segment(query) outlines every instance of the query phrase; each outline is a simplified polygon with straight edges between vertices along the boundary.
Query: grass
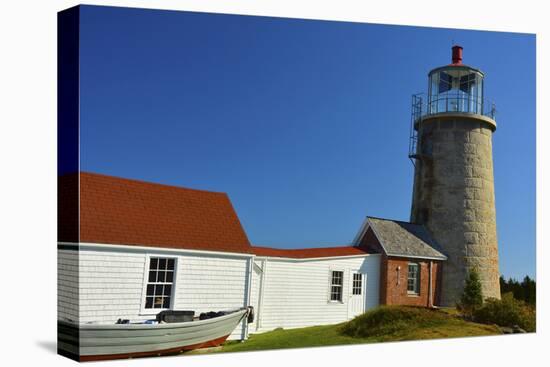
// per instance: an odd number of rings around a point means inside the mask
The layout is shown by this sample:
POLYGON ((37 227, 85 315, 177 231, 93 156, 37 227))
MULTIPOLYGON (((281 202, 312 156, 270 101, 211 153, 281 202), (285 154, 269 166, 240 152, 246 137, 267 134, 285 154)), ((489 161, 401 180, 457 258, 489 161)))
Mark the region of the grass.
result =
POLYGON ((249 339, 243 342, 235 341, 226 342, 220 352, 254 351, 270 349, 299 348, 323 346, 355 344, 397 341, 493 335, 501 334, 500 330, 495 326, 479 324, 466 321, 458 317, 455 313, 448 310, 433 310, 422 308, 398 306, 378 307, 348 322, 334 325, 318 326, 287 330, 279 329, 269 332, 251 335, 249 339))

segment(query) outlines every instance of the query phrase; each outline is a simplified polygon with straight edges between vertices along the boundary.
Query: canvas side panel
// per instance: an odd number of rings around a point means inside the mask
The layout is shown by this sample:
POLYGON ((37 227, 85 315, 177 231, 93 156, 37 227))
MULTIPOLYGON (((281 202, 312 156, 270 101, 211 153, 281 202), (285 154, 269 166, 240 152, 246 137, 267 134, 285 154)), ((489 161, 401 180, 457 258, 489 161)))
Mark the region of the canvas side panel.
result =
POLYGON ((74 250, 70 250, 58 249, 57 284, 58 295, 57 306, 58 320, 72 320, 78 322, 79 320, 79 284, 78 251, 74 250))
POLYGON ((79 44, 80 7, 74 7, 58 13, 58 32, 57 36, 58 48, 58 62, 57 67, 58 77, 57 81, 58 87, 57 101, 58 115, 58 129, 57 133, 58 141, 57 149, 58 157, 58 176, 77 172, 79 168, 79 103, 80 99, 79 80, 79 44))
MULTIPOLYGON (((58 102, 58 129, 57 133, 58 143, 57 148, 58 162, 58 242, 79 243, 79 213, 78 190, 79 148, 79 43, 80 11, 79 7, 74 7, 58 13, 57 24, 58 62, 57 66, 58 102), (66 178, 60 181, 61 176, 66 178)), ((79 322, 79 303, 78 292, 79 286, 78 251, 63 251, 59 250, 58 257, 58 319, 66 318, 79 322)), ((58 333, 58 353, 73 359, 79 360, 79 349, 78 342, 67 348, 63 349, 63 343, 58 333)))

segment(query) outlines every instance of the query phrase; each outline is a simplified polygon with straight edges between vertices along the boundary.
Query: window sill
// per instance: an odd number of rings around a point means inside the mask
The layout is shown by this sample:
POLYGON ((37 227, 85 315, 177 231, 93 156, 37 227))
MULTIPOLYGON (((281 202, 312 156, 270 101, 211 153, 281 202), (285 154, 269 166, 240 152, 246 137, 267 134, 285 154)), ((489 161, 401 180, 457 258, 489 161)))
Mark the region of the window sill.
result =
POLYGON ((417 293, 408 292, 407 295, 409 297, 420 297, 420 295, 421 294, 417 293))

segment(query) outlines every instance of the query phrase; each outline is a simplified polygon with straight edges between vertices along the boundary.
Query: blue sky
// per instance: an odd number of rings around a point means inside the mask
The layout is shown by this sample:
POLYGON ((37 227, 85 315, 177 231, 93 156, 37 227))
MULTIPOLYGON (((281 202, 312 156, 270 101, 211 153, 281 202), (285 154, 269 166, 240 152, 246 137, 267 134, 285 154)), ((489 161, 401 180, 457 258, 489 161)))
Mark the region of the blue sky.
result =
POLYGON ((426 91, 428 70, 450 63, 452 41, 464 46, 464 63, 481 69, 486 73, 485 96, 496 103, 498 128, 493 138, 495 184, 501 273, 506 277, 535 276, 535 36, 523 34, 211 14, 84 6, 81 13, 81 170, 201 189, 227 192, 253 244, 280 247, 332 246, 351 243, 366 215, 408 220, 411 202, 413 166, 407 157, 411 94, 426 91))

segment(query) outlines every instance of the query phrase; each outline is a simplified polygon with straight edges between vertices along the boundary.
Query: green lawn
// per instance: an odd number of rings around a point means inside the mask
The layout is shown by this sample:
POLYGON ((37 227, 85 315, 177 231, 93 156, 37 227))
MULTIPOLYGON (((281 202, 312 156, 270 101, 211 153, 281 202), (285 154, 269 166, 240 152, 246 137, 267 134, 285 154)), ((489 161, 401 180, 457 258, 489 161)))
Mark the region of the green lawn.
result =
POLYGON ((362 315, 355 319, 345 323, 335 325, 321 326, 285 330, 279 329, 266 333, 251 335, 249 339, 243 342, 234 341, 226 342, 219 352, 230 352, 288 348, 298 348, 323 346, 383 342, 388 341, 420 340, 425 339, 466 337, 472 336, 496 335, 501 333, 497 327, 464 321, 453 312, 449 310, 432 310, 409 307, 382 307, 362 315))

